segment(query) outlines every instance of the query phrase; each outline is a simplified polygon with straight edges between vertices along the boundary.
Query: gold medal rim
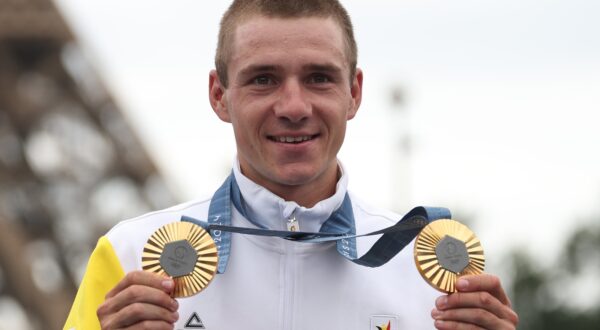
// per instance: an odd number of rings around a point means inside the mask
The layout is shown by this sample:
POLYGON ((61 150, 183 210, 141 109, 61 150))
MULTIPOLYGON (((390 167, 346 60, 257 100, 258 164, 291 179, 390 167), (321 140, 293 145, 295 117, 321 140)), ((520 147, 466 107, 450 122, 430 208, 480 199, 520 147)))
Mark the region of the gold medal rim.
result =
POLYGON ((414 248, 414 258, 417 269, 425 281, 440 292, 449 293, 456 292, 455 284, 458 277, 462 275, 477 275, 483 272, 485 265, 485 258, 482 245, 480 241, 472 231, 466 226, 458 221, 447 219, 441 219, 430 223, 422 229, 415 239, 414 248), (442 267, 435 253, 435 246, 447 235, 466 243, 469 262, 465 269, 459 273, 455 273, 442 267))
POLYGON ((198 256, 192 272, 186 275, 173 278, 175 285, 173 292, 173 297, 178 298, 192 296, 204 290, 212 281, 217 271, 218 259, 218 252, 216 244, 208 232, 203 228, 193 223, 189 222, 177 221, 165 225, 156 230, 149 238, 146 243, 142 255, 142 269, 159 275, 171 277, 160 265, 160 257, 166 244, 172 242, 185 239, 196 251, 198 256))

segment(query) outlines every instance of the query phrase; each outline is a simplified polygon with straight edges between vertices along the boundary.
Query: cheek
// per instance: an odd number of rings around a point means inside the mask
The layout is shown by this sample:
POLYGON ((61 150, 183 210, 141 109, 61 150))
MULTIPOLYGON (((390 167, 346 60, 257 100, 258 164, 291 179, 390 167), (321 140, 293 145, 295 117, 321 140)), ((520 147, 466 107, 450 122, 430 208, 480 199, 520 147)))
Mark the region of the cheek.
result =
POLYGON ((239 95, 235 103, 230 106, 230 115, 234 121, 238 122, 240 126, 250 124, 256 126, 262 121, 270 108, 268 101, 261 98, 249 97, 246 95, 239 95))
POLYGON ((249 129, 250 131, 250 126, 246 123, 245 125, 244 121, 235 120, 233 126, 234 132, 236 139, 237 145, 244 144, 242 145, 251 144, 249 140, 250 134, 249 129))
POLYGON ((340 149, 343 142, 345 138, 345 133, 346 129, 345 122, 341 124, 337 128, 335 140, 336 148, 338 150, 340 149))
POLYGON ((259 149, 261 141, 260 140, 260 123, 250 118, 246 117, 241 118, 237 117, 232 121, 236 143, 238 149, 242 149, 247 152, 255 152, 259 149))
POLYGON ((335 142, 338 146, 338 150, 340 147, 344 140, 346 131, 347 123, 348 118, 346 113, 344 113, 344 114, 338 117, 334 127, 332 128, 334 131, 335 138, 335 142))

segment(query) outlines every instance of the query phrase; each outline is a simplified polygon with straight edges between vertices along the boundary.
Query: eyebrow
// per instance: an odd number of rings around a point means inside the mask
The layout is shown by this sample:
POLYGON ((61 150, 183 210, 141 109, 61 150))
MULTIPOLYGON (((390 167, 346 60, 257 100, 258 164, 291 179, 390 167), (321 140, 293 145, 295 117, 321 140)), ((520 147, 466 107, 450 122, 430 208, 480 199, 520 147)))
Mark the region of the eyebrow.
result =
POLYGON ((256 73, 265 72, 273 72, 277 70, 279 66, 271 65, 251 65, 245 68, 243 68, 240 72, 240 76, 244 76, 251 75, 256 73))
POLYGON ((313 71, 324 72, 334 74, 340 73, 343 69, 338 66, 333 64, 326 63, 328 64, 308 64, 304 66, 303 67, 304 70, 309 71, 313 71))

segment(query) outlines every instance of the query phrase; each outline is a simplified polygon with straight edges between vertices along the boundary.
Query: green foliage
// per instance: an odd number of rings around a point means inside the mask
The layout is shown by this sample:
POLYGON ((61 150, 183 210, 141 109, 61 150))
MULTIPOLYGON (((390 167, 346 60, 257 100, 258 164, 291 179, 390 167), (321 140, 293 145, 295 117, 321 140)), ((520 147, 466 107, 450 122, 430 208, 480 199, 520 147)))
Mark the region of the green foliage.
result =
MULTIPOLYGON (((585 309, 572 308, 572 302, 579 297, 566 294, 563 286, 572 281, 576 281, 583 270, 591 271, 600 278, 600 225, 592 228, 586 227, 579 229, 570 236, 561 255, 552 266, 540 267, 533 258, 521 249, 513 252, 509 258, 511 265, 512 273, 511 286, 507 289, 520 319, 519 329, 538 330, 577 330, 598 329, 600 325, 600 303, 585 309)), ((577 295, 585 295, 587 292, 578 292, 577 295)))

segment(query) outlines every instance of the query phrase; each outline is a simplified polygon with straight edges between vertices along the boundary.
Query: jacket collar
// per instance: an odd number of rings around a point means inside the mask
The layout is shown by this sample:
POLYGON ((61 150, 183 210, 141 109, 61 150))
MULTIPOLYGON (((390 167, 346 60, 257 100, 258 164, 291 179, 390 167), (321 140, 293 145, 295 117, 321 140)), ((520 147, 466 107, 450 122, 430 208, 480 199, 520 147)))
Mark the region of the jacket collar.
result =
POLYGON ((341 163, 338 161, 341 176, 336 185, 336 192, 330 197, 319 202, 312 207, 308 208, 298 205, 295 201, 286 201, 265 188, 257 184, 241 173, 239 161, 236 156, 233 168, 234 175, 240 189, 241 194, 247 208, 248 215, 260 223, 260 225, 269 229, 280 230, 287 230, 287 224, 288 219, 295 217, 299 225, 299 230, 303 231, 318 232, 324 222, 328 219, 330 215, 342 205, 347 189, 348 177, 341 163))

